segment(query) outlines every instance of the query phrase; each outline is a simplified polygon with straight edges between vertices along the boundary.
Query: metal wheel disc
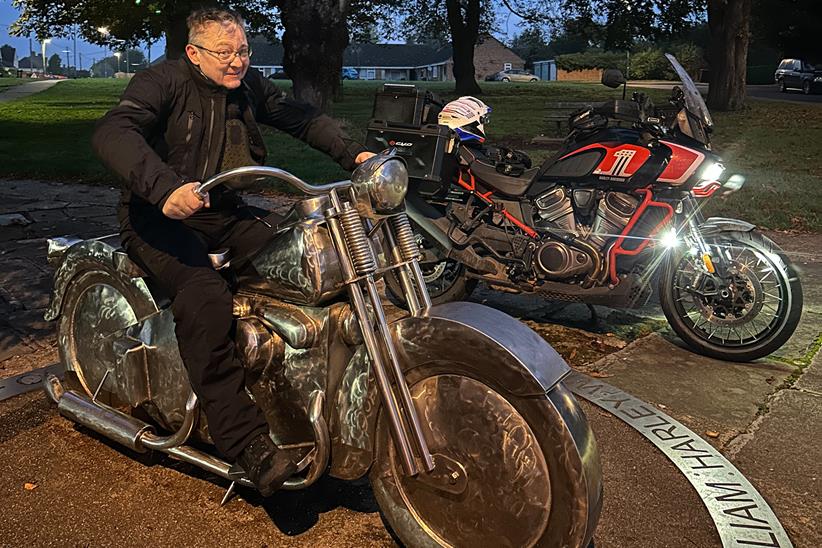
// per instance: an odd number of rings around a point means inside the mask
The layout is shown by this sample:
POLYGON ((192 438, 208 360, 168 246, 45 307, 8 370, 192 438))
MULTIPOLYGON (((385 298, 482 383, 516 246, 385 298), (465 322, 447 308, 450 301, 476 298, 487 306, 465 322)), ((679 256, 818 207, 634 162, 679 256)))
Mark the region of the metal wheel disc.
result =
POLYGON ((66 365, 75 372, 84 389, 91 395, 97 389, 108 367, 116 363, 117 358, 114 354, 112 339, 114 334, 137 322, 135 314, 125 296, 116 288, 104 283, 97 283, 86 287, 77 297, 76 304, 69 313, 68 322, 67 361, 66 365))
POLYGON ((528 424, 512 404, 484 383, 459 375, 439 375, 422 379, 410 389, 425 429, 432 454, 441 454, 460 463, 467 474, 467 488, 459 495, 442 492, 404 475, 392 444, 390 450, 391 466, 398 490, 406 506, 420 525, 442 545, 454 545, 455 540, 466 546, 528 546, 539 540, 547 524, 551 510, 551 485, 548 467, 538 441, 528 424))
POLYGON ((734 242, 724 242, 711 244, 716 254, 721 254, 729 267, 729 281, 721 287, 711 288, 718 291, 716 296, 704 297, 689 293, 684 289, 692 283, 696 275, 693 259, 686 257, 681 261, 674 279, 674 289, 677 293, 676 309, 681 318, 689 323, 693 331, 706 340, 733 346, 750 344, 764 338, 781 319, 784 313, 785 291, 772 260, 764 254, 750 247, 734 242))

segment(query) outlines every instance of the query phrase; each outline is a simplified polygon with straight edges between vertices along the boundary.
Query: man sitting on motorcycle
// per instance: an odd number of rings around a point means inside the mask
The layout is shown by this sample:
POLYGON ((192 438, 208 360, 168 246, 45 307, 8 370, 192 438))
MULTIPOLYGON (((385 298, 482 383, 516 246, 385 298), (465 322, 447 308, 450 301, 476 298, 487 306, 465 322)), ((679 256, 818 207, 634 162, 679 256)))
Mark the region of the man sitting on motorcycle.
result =
POLYGON ((296 470, 293 462, 273 444, 263 412, 251 401, 245 389, 244 370, 237 358, 230 334, 232 327, 232 295, 225 279, 211 265, 208 252, 221 248, 230 248, 233 266, 258 250, 271 235, 280 217, 245 205, 233 189, 221 188, 202 199, 194 191, 199 183, 219 172, 243 165, 264 163, 266 152, 258 123, 275 127, 330 155, 344 168, 349 170, 373 154, 347 136, 338 123, 311 106, 286 97, 248 63, 251 53, 241 16, 227 10, 207 9, 193 12, 188 19, 188 42, 183 59, 163 62, 135 75, 117 105, 98 122, 93 138, 93 147, 104 163, 124 180, 119 215, 122 243, 127 252, 171 298, 179 348, 191 384, 205 411, 211 436, 218 450, 228 459, 239 463, 264 496, 273 493, 296 470))

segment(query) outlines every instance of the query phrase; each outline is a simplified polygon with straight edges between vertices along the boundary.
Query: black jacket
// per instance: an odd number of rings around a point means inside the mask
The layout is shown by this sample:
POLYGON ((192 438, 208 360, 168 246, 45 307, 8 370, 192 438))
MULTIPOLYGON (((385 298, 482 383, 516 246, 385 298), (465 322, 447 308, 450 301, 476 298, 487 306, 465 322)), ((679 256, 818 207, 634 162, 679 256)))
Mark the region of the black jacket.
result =
MULTIPOLYGON (((227 90, 210 82, 193 64, 184 58, 176 61, 167 61, 136 74, 126 88, 119 103, 98 121, 92 140, 93 148, 104 163, 124 180, 121 214, 126 210, 149 205, 160 208, 171 193, 184 182, 203 181, 215 174, 223 147, 227 90)), ((346 170, 353 169, 355 156, 367 149, 349 138, 335 120, 318 112, 314 107, 287 97, 255 69, 250 68, 240 85, 246 98, 243 119, 248 129, 252 157, 260 164, 264 163, 266 151, 257 123, 265 124, 281 130, 328 154, 346 170)))

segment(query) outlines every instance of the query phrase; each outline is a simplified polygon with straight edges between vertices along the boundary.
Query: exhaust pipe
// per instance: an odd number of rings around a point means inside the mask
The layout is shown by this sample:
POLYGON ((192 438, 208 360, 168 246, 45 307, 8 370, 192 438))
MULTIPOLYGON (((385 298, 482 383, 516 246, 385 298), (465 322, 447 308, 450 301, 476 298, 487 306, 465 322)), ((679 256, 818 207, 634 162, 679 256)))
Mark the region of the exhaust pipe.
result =
POLYGON ((141 444, 141 439, 145 433, 155 434, 152 426, 131 416, 98 402, 93 402, 72 390, 66 391, 57 377, 49 374, 44 384, 45 391, 57 404, 58 412, 63 416, 125 446, 137 452, 146 452, 146 448, 141 444))
MULTIPOLYGON (((254 487, 248 479, 236 476, 231 465, 216 457, 184 445, 193 430, 197 407, 197 399, 192 391, 186 405, 186 413, 182 426, 174 433, 166 437, 157 436, 152 426, 109 406, 89 399, 83 395, 71 390, 66 391, 56 375, 48 375, 44 383, 44 390, 57 405, 58 413, 67 418, 137 452, 146 452, 150 450, 159 450, 178 460, 189 463, 222 477, 249 487, 254 487)), ((303 489, 317 481, 327 468, 330 455, 330 439, 328 429, 323 415, 324 393, 316 390, 311 396, 309 417, 314 430, 315 441, 314 448, 297 465, 298 471, 309 470, 305 477, 289 478, 282 487, 285 491, 303 489)))

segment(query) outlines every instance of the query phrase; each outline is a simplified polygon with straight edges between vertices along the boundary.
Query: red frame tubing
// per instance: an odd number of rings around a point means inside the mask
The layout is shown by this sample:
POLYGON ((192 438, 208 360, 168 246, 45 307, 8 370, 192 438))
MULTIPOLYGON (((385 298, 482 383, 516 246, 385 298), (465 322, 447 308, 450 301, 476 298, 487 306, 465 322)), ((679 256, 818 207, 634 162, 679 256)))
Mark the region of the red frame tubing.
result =
MULTIPOLYGON (((464 170, 461 169, 458 175, 458 184, 467 190, 471 191, 475 195, 488 204, 497 204, 490 198, 493 192, 480 193, 476 188, 475 178, 473 174, 470 170, 464 170), (463 171, 468 175, 468 180, 463 180, 463 171)), ((505 216, 508 220, 532 238, 537 239, 538 235, 536 231, 522 222, 514 216, 502 206, 500 213, 505 216)))
POLYGON ((650 241, 650 238, 660 230, 674 216, 674 211, 671 205, 666 203, 653 201, 653 192, 648 188, 644 189, 637 189, 636 192, 645 194, 642 201, 621 233, 619 237, 609 251, 609 273, 612 284, 616 285, 619 281, 616 270, 616 260, 618 255, 622 255, 635 256, 646 248, 650 241), (642 240, 638 246, 634 249, 630 250, 623 249, 622 245, 630 232, 648 207, 659 207, 667 210, 665 217, 648 235, 648 239, 642 240))

